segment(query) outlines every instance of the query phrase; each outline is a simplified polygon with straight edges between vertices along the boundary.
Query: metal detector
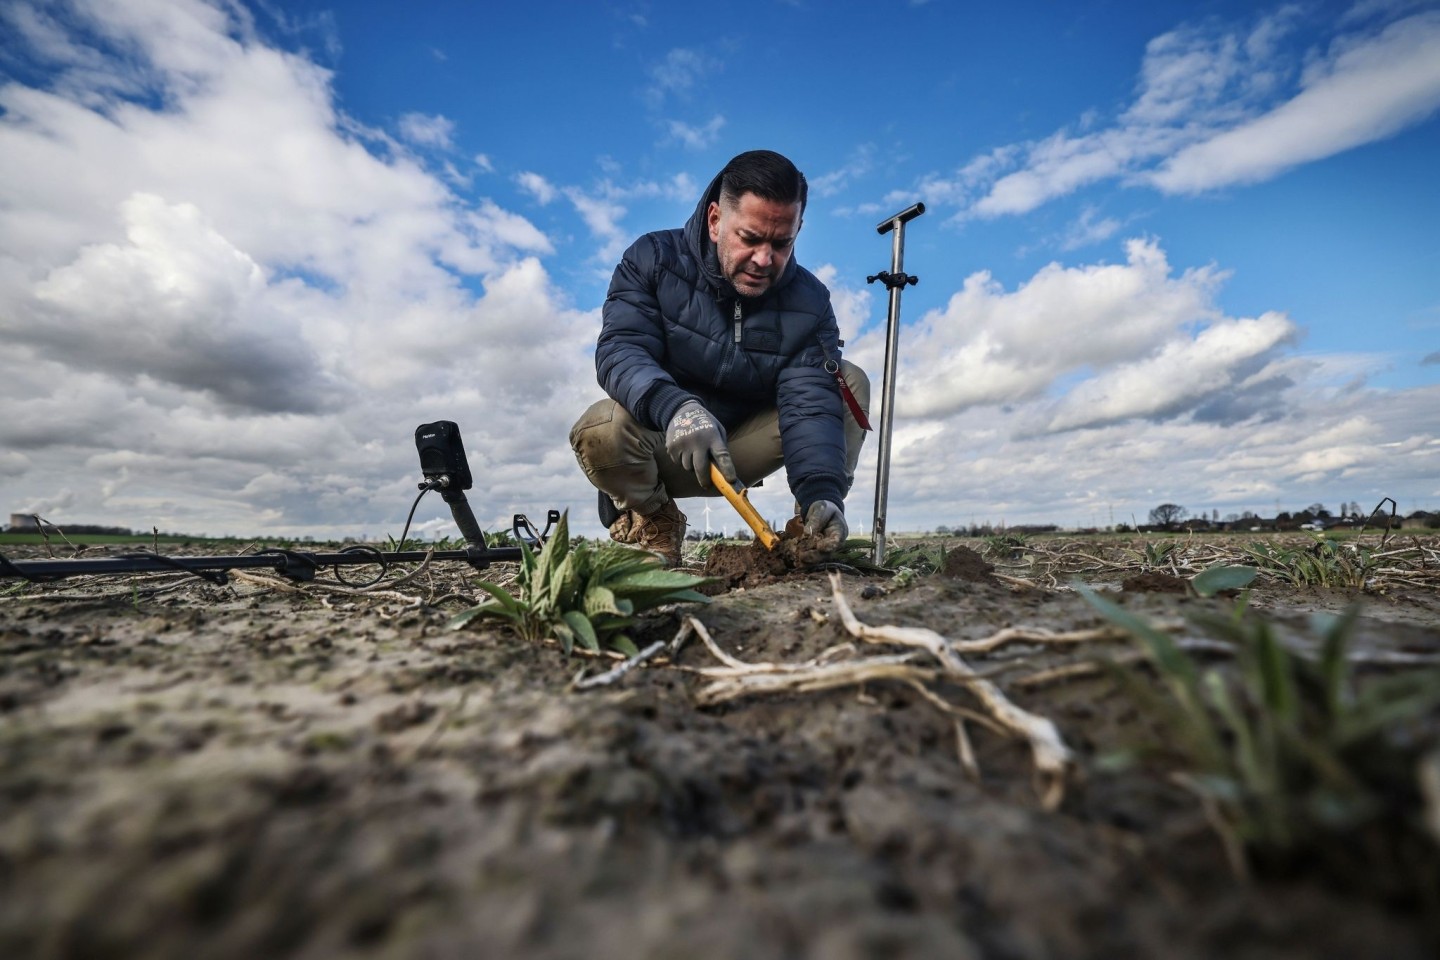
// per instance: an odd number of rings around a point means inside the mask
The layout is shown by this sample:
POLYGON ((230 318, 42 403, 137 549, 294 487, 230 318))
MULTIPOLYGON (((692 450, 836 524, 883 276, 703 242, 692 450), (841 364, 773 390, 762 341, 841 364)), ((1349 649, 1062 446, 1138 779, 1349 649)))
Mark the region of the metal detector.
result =
POLYGON ((925 205, 918 202, 877 224, 877 232, 882 235, 893 231, 891 269, 867 277, 867 283, 883 282, 889 291, 889 301, 882 400, 881 423, 878 436, 879 454, 873 523, 873 544, 872 563, 882 567, 885 555, 886 523, 892 432, 901 294, 905 286, 917 284, 919 278, 903 273, 903 260, 905 224, 924 213, 925 205))
MULTIPOLYGON (((340 566, 380 564, 381 572, 372 582, 379 582, 389 564, 431 561, 463 561, 480 571, 494 562, 521 560, 521 547, 489 547, 464 494, 474 484, 457 424, 446 420, 418 426, 415 436, 423 477, 415 504, 430 490, 439 490, 468 546, 462 550, 404 551, 404 533, 397 551, 383 552, 370 546, 352 546, 330 554, 274 548, 247 555, 175 557, 146 552, 110 557, 16 561, 0 556, 0 579, 12 577, 41 582, 83 575, 108 575, 183 571, 221 585, 226 582, 228 569, 269 568, 295 581, 312 581, 320 568, 334 567, 338 579, 340 566)), ((525 514, 514 514, 512 525, 514 537, 539 550, 561 518, 559 510, 549 510, 545 530, 538 531, 525 514)))

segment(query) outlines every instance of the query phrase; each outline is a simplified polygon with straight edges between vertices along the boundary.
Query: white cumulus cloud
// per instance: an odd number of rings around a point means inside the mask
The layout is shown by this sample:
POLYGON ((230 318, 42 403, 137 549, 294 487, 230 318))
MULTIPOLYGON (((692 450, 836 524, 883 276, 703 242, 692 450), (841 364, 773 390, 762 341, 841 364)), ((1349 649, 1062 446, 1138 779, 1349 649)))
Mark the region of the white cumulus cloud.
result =
POLYGON ((1016 402, 1041 397, 1062 378, 1086 371, 1103 370, 1150 354, 1180 335, 1187 326, 1219 318, 1211 296, 1223 276, 1211 268, 1190 269, 1175 277, 1162 249, 1154 241, 1132 240, 1127 245, 1127 263, 1066 268, 1052 263, 1014 291, 1006 291, 985 272, 971 275, 943 309, 924 315, 906 336, 906 368, 897 379, 897 413, 909 416, 947 416, 973 406, 1016 402))
POLYGON ((397 126, 403 139, 418 146, 442 149, 448 149, 453 146, 454 122, 448 118, 441 115, 428 115, 416 112, 410 112, 401 116, 397 126))
MULTIPOLYGON (((515 511, 586 498, 583 476, 528 430, 558 437, 596 392, 591 358, 597 315, 571 309, 537 258, 554 251, 550 239, 522 216, 488 200, 467 202, 395 144, 338 111, 327 69, 260 39, 243 8, 188 0, 154 4, 75 4, 62 21, 41 4, 9 4, 3 15, 36 42, 25 50, 51 82, 37 87, 12 78, 0 86, 0 325, 0 381, 6 414, 0 421, 0 491, 7 500, 86 520, 195 532, 394 533, 414 492, 414 426, 438 418, 465 423, 474 467, 488 474, 483 522, 493 529, 515 511), (47 493, 63 479, 68 497, 47 493)), ((446 146, 449 121, 415 113, 401 125, 413 143, 446 146)))
POLYGON ((1212 21, 1185 25, 1154 38, 1144 51, 1133 101, 1109 122, 1095 125, 1090 117, 1034 141, 999 146, 966 162, 952 175, 929 175, 921 185, 927 198, 959 206, 965 216, 994 217, 1027 213, 1052 200, 1101 181, 1148 185, 1165 193, 1186 194, 1269 179, 1289 168, 1387 138, 1430 117, 1440 106, 1440 12, 1429 10, 1407 15, 1402 7, 1372 11, 1365 16, 1389 15, 1391 20, 1373 28, 1365 18, 1344 19, 1330 29, 1323 47, 1302 50, 1294 40, 1301 11, 1292 5, 1257 18, 1247 29, 1227 28, 1212 21))
POLYGON ((1148 178, 1164 192, 1196 192, 1233 183, 1264 180, 1287 168, 1385 138, 1431 115, 1440 105, 1440 12, 1413 16, 1390 25, 1375 38, 1335 44, 1338 52, 1316 64, 1307 74, 1302 91, 1270 111, 1180 150, 1148 178))

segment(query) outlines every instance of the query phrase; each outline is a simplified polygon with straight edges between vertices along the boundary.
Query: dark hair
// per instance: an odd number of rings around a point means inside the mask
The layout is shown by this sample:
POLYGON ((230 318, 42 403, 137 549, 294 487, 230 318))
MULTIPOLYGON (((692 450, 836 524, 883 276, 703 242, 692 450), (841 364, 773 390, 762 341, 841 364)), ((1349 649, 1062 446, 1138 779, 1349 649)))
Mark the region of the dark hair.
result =
POLYGON ((807 201, 808 185, 804 176, 789 159, 778 153, 767 150, 753 150, 738 155, 730 160, 720 174, 720 198, 729 205, 736 205, 744 194, 752 193, 763 199, 784 204, 798 203, 803 211, 807 201))

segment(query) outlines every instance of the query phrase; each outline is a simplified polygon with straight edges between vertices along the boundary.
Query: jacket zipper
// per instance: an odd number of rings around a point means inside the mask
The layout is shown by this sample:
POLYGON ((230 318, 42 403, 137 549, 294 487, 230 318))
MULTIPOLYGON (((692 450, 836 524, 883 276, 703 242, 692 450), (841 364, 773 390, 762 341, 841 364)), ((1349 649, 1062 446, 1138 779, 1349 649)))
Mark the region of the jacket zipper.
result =
POLYGON ((742 343, 742 323, 743 317, 741 303, 737 299, 734 304, 733 318, 734 324, 734 343, 738 345, 742 343))

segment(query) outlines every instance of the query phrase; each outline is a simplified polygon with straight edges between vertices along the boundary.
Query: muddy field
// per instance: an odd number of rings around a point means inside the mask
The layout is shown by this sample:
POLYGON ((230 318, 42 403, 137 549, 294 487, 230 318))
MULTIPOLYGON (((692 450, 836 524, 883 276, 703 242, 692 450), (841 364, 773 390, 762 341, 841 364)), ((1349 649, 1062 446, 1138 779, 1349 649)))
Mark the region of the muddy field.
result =
MULTIPOLYGON (((0 866, 0 957, 438 957, 612 958, 1121 957, 1436 957, 1440 923, 1373 876, 1329 877, 1309 871, 1239 883, 1198 802, 1159 769, 1107 761, 1152 733, 1107 673, 1055 677, 1043 671, 1133 649, 1123 640, 1008 644, 964 657, 1026 711, 1050 719, 1072 755, 1061 793, 1044 794, 1029 747, 974 720, 963 725, 974 755, 963 763, 955 717, 909 684, 880 679, 833 689, 745 694, 720 702, 714 686, 725 661, 697 639, 604 687, 577 691, 575 680, 615 665, 524 643, 494 623, 451 631, 446 622, 478 594, 467 568, 451 565, 370 593, 246 573, 222 587, 172 574, 20 587, 0 580, 0 866)), ((1107 625, 1067 583, 1071 572, 1023 547, 999 557, 978 541, 951 541, 952 556, 991 559, 898 578, 843 573, 839 590, 864 624, 925 627, 957 642, 990 637, 1006 627, 1087 632, 1107 625)), ((710 601, 652 614, 637 641, 670 640, 693 614, 725 657, 748 663, 832 662, 855 654, 823 570, 738 585, 710 601)), ((1363 603, 1355 650, 1440 658, 1440 593, 1424 571, 1375 581, 1366 592, 1256 584, 1248 607, 1294 638, 1311 637, 1310 614, 1363 603)), ((1177 552, 1167 567, 1075 566, 1129 611, 1169 623, 1202 609, 1233 611, 1237 599, 1171 592, 1189 570, 1177 552)), ((964 687, 938 679, 930 688, 960 708, 980 709, 964 687)), ((1076 558, 1090 548, 1052 542, 1045 555, 1076 558)))

